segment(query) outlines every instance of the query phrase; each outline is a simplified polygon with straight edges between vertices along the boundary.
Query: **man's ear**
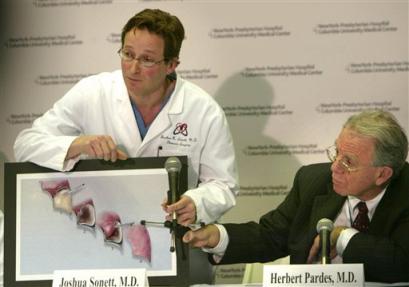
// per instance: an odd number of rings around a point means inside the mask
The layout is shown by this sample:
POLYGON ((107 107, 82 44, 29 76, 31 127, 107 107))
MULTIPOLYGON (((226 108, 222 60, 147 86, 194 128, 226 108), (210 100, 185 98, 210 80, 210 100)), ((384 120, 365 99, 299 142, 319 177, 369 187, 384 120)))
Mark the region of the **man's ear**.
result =
POLYGON ((391 178, 393 174, 393 170, 391 167, 387 166, 382 166, 384 167, 379 167, 379 172, 378 170, 376 181, 376 185, 380 186, 384 184, 391 178))
POLYGON ((167 73, 168 75, 173 73, 174 72, 176 68, 179 64, 180 63, 178 58, 174 58, 170 60, 169 60, 167 69, 167 73))

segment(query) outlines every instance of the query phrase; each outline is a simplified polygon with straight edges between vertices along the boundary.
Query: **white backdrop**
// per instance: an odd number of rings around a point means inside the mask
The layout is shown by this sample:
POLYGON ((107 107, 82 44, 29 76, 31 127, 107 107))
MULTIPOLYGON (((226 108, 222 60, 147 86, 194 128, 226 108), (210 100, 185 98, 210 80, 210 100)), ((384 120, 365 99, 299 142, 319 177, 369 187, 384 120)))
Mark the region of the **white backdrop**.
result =
MULTIPOLYGON (((259 216, 277 205, 290 189, 295 172, 300 165, 327 160, 323 149, 332 144, 347 117, 364 108, 383 108, 392 111, 408 132, 408 80, 409 68, 408 45, 408 1, 190 1, 48 0, 5 0, 0 3, 1 48, 0 109, 0 158, 1 162, 14 161, 12 146, 19 131, 31 125, 32 121, 46 110, 81 78, 87 75, 120 68, 120 60, 116 52, 120 46, 120 32, 126 21, 134 14, 146 7, 164 9, 178 16, 185 26, 186 38, 182 47, 179 75, 196 83, 213 95, 224 109, 232 129, 239 166, 241 191, 237 206, 225 215, 222 221, 232 222, 257 220, 259 216)), ((241 275, 241 267, 223 267, 217 276, 219 281, 237 281, 241 275)), ((4 172, 2 164, 0 173, 2 182, 4 172)))

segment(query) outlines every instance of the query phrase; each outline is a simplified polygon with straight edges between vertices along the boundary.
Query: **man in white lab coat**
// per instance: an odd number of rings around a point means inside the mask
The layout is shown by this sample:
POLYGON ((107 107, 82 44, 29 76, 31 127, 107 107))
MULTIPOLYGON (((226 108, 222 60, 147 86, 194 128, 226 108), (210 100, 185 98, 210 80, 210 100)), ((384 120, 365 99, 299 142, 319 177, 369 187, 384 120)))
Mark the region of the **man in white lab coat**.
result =
POLYGON ((188 179, 189 189, 179 201, 163 208, 169 213, 176 212, 179 223, 185 225, 197 222, 209 223, 215 221, 224 213, 235 205, 235 198, 238 192, 237 172, 232 137, 223 111, 213 98, 196 85, 177 76, 175 70, 179 63, 179 53, 184 36, 184 28, 178 18, 158 9, 146 9, 132 17, 123 28, 121 38, 122 45, 118 52, 121 62, 121 70, 95 75, 81 80, 70 90, 48 111, 34 122, 32 127, 22 131, 18 136, 14 146, 16 161, 30 161, 40 165, 58 170, 70 171, 81 158, 96 158, 113 161, 130 157, 143 157, 179 155, 187 155, 189 160, 188 179))

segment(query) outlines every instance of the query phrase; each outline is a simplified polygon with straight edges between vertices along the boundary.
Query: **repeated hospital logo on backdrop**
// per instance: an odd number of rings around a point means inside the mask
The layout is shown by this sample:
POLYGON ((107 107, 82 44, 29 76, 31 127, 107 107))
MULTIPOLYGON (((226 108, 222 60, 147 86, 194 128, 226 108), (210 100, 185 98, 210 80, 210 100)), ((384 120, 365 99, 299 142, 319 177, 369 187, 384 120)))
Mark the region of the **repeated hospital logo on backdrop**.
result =
MULTIPOLYGON (((3 117, 0 128, 3 133, 0 143, 0 154, 9 161, 14 159, 13 144, 19 131, 28 126, 84 76, 121 68, 117 52, 120 47, 122 23, 131 15, 149 6, 167 10, 180 17, 185 26, 186 36, 180 55, 181 63, 177 70, 178 76, 190 80, 214 96, 223 108, 232 131, 237 156, 241 190, 237 206, 223 216, 224 221, 241 221, 256 218, 281 201, 291 187, 295 170, 301 165, 327 160, 324 149, 333 142, 341 125, 350 114, 364 108, 384 108, 392 112, 408 131, 408 49, 407 1, 362 2, 334 1, 327 3, 308 1, 304 3, 268 1, 257 2, 251 1, 211 1, 200 3, 196 1, 142 0, 134 1, 94 0, 31 0, 27 1, 4 1, 0 14, 5 23, 0 52, 2 81, 0 113, 3 117), (15 15, 25 15, 15 23, 15 15)), ((197 145, 200 131, 193 130, 188 122, 180 121, 173 124, 160 136, 164 143, 163 150, 178 150, 183 155, 187 146, 197 145)), ((224 267, 216 274, 219 281, 237 283, 242 274, 241 267, 224 267)))

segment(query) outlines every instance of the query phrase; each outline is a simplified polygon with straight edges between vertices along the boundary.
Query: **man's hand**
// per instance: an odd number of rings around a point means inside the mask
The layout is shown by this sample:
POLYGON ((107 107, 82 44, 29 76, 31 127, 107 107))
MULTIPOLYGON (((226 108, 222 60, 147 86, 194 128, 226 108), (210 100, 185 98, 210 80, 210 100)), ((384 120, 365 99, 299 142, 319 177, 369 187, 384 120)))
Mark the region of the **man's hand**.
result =
POLYGON ((116 144, 110 136, 106 135, 84 135, 76 138, 71 144, 68 150, 67 154, 66 159, 71 159, 76 157, 81 154, 85 154, 93 158, 103 159, 107 161, 115 162, 117 159, 122 160, 126 160, 128 157, 126 153, 117 148, 116 144))
MULTIPOLYGON (((331 259, 335 258, 337 256, 336 245, 338 239, 340 234, 343 230, 347 228, 348 227, 342 226, 337 226, 331 231, 330 238, 330 255, 331 259)), ((312 264, 318 260, 318 254, 320 250, 320 239, 318 234, 315 238, 311 247, 307 261, 308 264, 312 264)))
POLYGON ((193 230, 187 232, 183 237, 183 242, 188 243, 193 247, 204 248, 212 248, 216 247, 220 240, 220 235, 219 230, 215 225, 211 224, 203 227, 199 229, 193 231, 193 230))
POLYGON ((165 211, 169 214, 166 218, 168 220, 172 220, 171 214, 175 211, 176 212, 177 222, 182 225, 185 226, 195 223, 196 219, 196 206, 192 199, 190 197, 186 196, 182 196, 179 201, 173 204, 169 205, 165 202, 162 203, 162 206, 165 211))
POLYGON ((307 260, 307 263, 310 264, 311 264, 317 261, 318 259, 318 255, 320 248, 320 239, 318 234, 314 239, 312 246, 311 246, 307 260))

